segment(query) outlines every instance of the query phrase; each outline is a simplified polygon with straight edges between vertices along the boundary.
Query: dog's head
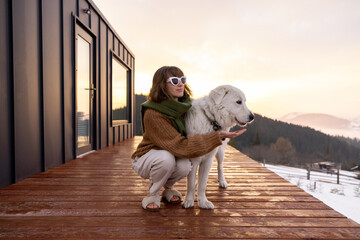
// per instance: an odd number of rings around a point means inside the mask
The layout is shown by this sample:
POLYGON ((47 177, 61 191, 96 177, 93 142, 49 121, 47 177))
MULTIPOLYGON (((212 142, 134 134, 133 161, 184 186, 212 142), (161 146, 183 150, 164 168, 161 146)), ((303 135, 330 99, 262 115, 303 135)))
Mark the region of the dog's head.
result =
POLYGON ((246 99, 244 93, 239 89, 235 87, 228 85, 222 85, 212 90, 209 95, 210 99, 217 109, 221 110, 221 112, 227 114, 223 117, 229 117, 231 121, 232 125, 244 126, 248 123, 252 122, 254 119, 254 114, 250 111, 246 105, 246 99))

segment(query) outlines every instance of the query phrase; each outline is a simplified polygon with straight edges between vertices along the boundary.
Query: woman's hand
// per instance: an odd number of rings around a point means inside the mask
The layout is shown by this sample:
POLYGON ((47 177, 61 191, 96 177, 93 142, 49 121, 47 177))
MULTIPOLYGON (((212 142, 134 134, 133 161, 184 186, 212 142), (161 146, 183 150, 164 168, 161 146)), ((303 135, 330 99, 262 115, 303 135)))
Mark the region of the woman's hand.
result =
POLYGON ((238 131, 232 132, 220 132, 219 134, 220 138, 233 138, 238 136, 242 134, 247 130, 245 129, 243 129, 238 131))

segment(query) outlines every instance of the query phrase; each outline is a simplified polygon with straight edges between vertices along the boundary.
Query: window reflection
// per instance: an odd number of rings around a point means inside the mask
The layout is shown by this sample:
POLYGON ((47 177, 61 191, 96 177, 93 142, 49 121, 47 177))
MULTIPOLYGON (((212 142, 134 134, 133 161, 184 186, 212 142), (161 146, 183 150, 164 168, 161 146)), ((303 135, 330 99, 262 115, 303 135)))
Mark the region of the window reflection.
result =
POLYGON ((77 48, 77 97, 77 143, 78 147, 86 146, 86 145, 90 144, 90 91, 86 89, 88 89, 90 85, 90 50, 91 48, 90 43, 78 35, 77 48))
POLYGON ((113 57, 112 62, 112 115, 113 125, 128 122, 128 113, 127 92, 127 85, 128 71, 117 59, 113 57))

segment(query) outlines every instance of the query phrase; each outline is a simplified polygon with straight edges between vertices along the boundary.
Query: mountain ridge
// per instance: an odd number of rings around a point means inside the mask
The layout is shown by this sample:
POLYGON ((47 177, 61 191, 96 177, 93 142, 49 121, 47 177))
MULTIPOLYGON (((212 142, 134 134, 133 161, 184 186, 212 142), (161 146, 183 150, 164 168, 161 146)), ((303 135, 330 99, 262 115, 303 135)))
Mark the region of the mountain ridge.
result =
POLYGON ((278 120, 292 124, 303 126, 310 127, 325 133, 335 136, 344 136, 352 138, 360 138, 360 122, 358 118, 351 120, 342 118, 328 114, 320 113, 310 113, 294 112, 285 115, 278 120))

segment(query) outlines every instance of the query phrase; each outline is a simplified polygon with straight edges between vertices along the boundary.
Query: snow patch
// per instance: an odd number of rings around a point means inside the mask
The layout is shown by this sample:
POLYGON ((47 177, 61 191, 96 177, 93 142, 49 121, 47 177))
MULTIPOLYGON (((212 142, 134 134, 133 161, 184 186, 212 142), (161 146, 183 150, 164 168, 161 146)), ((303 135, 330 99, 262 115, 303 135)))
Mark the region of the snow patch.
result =
POLYGON ((307 180, 307 170, 298 168, 266 164, 267 168, 305 191, 340 213, 360 224, 360 208, 357 206, 360 201, 360 180, 356 179, 357 174, 358 173, 340 170, 340 184, 337 184, 337 175, 318 172, 311 172, 310 176, 310 180, 307 180))

